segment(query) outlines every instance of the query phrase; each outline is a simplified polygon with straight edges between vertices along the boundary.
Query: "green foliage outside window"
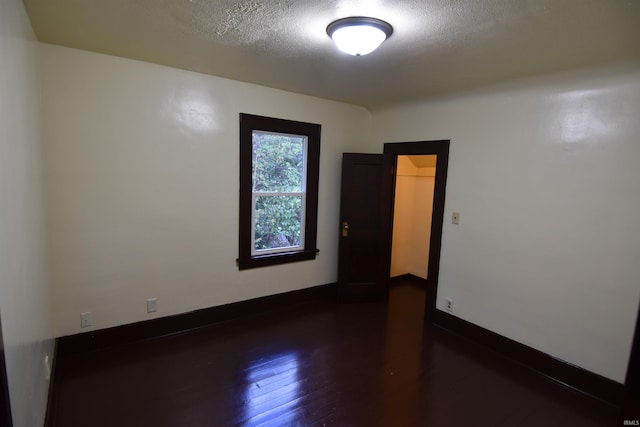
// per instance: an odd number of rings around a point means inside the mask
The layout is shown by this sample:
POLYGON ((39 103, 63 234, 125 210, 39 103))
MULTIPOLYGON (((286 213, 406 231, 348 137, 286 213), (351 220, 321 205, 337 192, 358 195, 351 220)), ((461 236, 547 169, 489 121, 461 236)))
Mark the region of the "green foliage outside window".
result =
POLYGON ((253 132, 252 141, 252 168, 253 192, 264 193, 256 196, 255 215, 255 250, 272 249, 300 245, 302 209, 303 197, 298 194, 291 194, 283 195, 278 193, 301 193, 305 191, 304 184, 305 138, 300 137, 258 132, 253 132))

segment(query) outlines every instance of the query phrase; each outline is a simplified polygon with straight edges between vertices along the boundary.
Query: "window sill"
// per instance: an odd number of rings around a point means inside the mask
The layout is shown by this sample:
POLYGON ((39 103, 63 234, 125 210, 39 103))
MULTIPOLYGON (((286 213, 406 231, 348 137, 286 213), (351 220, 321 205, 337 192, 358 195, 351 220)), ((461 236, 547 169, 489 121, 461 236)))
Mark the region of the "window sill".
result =
POLYGON ((236 259, 239 270, 243 270, 262 267, 282 264, 294 262, 311 260, 315 259, 319 251, 318 249, 311 251, 300 251, 269 254, 236 259))

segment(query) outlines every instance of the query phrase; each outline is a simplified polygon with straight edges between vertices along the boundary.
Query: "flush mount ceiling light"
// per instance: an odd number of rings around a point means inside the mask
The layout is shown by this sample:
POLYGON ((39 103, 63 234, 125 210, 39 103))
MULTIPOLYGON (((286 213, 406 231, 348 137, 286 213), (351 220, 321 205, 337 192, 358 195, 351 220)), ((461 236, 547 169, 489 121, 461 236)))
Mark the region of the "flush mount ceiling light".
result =
POLYGON ((367 17, 350 17, 337 20, 328 25, 326 32, 334 41, 340 50, 351 55, 360 56, 368 54, 373 51, 393 33, 393 29, 391 25, 386 22, 379 19, 367 17))

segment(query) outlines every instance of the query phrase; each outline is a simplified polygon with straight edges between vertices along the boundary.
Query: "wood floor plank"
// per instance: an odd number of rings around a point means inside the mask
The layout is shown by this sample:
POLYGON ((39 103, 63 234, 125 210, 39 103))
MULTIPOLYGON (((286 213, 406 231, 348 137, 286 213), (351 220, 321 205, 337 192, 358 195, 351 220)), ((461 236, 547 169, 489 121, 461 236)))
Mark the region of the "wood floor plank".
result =
POLYGON ((488 350, 445 331, 423 326, 425 290, 408 279, 393 286, 388 304, 377 303, 341 304, 330 301, 319 301, 217 324, 186 333, 68 356, 56 362, 55 427, 147 426, 161 427, 260 426, 495 426, 615 426, 618 408, 572 391, 488 350))

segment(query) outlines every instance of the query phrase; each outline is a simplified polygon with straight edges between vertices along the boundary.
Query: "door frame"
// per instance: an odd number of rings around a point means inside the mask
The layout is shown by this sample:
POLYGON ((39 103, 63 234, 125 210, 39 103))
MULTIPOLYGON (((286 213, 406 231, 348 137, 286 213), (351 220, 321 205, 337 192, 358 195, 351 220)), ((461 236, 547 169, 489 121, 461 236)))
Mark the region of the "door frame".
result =
POLYGON ((4 344, 2 333, 1 315, 0 318, 0 425, 10 427, 13 425, 12 420, 11 408, 7 374, 6 368, 4 344))
POLYGON ((640 306, 639 304, 638 311, 632 344, 624 387, 625 391, 624 398, 620 413, 620 425, 623 425, 625 420, 636 421, 640 416, 640 306))
POLYGON ((450 140, 436 140, 432 141, 422 141, 391 143, 385 143, 383 151, 385 157, 391 159, 390 163, 392 167, 389 182, 391 186, 391 199, 387 203, 391 204, 389 224, 389 233, 388 237, 389 245, 388 263, 389 267, 388 276, 390 276, 391 254, 391 245, 393 229, 393 206, 395 198, 395 187, 397 156, 402 155, 437 155, 436 167, 429 252, 425 314, 425 322, 431 322, 436 306, 441 249, 442 234, 444 218, 445 197, 450 140))

